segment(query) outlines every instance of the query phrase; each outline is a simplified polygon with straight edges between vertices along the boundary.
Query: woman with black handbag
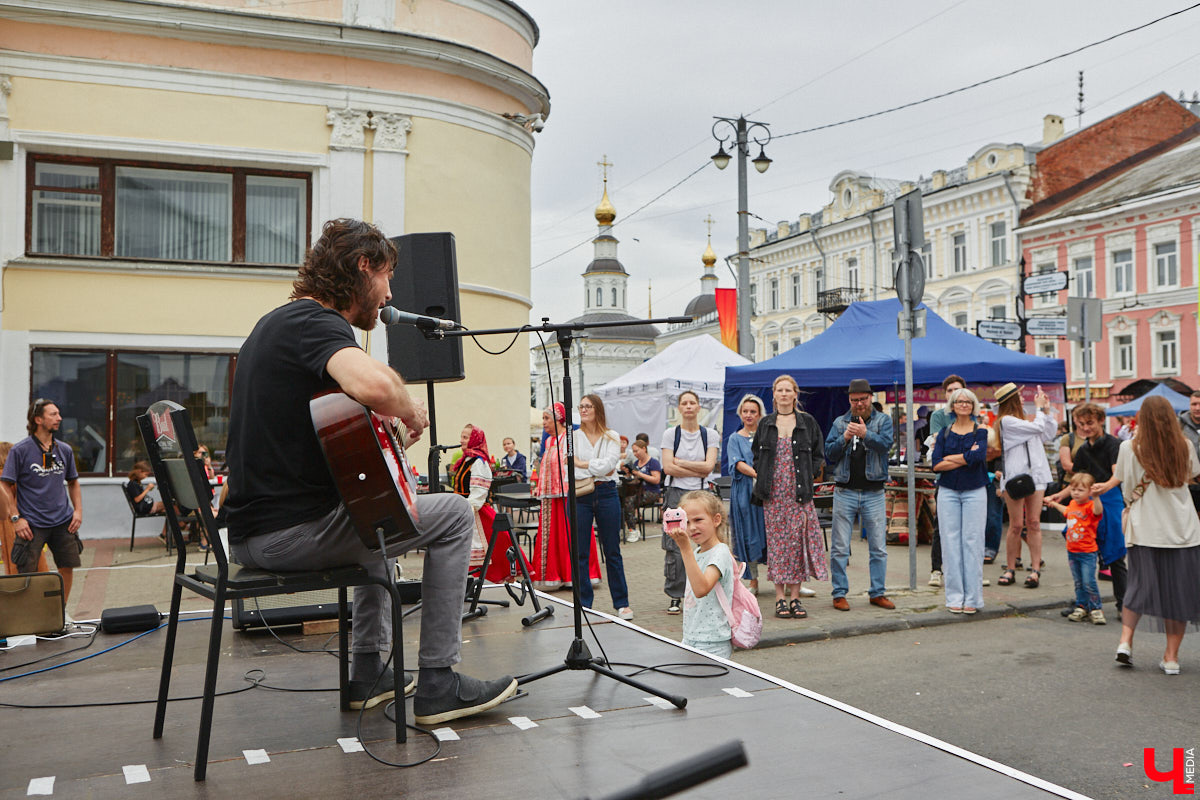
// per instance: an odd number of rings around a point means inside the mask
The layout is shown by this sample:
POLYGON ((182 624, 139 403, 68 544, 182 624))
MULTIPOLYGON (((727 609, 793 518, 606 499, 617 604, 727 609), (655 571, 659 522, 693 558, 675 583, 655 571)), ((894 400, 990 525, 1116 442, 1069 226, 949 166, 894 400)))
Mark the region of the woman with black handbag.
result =
POLYGON ((1024 529, 1030 552, 1030 573, 1024 582, 1025 588, 1037 588, 1040 583, 1042 547, 1040 517, 1044 492, 1053 477, 1043 443, 1052 441, 1057 431, 1057 423, 1048 397, 1039 386, 1034 399, 1037 410, 1033 420, 1027 420, 1019 388, 1011 381, 998 389, 995 396, 998 404, 996 426, 1003 451, 1004 497, 1009 517, 1009 526, 1006 537, 1006 567, 998 581, 998 585, 1012 585, 1015 581, 1016 563, 1021 551, 1021 534, 1024 529))

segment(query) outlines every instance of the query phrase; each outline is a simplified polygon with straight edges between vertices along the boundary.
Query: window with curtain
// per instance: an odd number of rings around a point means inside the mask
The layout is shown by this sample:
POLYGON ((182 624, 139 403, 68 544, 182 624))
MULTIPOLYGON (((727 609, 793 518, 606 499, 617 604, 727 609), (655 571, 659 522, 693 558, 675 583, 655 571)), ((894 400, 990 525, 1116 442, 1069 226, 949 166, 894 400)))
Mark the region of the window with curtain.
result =
POLYGON ((146 260, 296 265, 302 262, 309 238, 311 175, 215 167, 200 169, 189 166, 30 154, 33 167, 28 185, 26 254, 33 255, 93 256, 146 260))
POLYGON ((225 448, 234 357, 230 354, 128 351, 71 351, 36 349, 32 352, 33 378, 31 400, 42 397, 54 400, 63 414, 62 439, 73 447, 80 474, 120 476, 126 474, 134 462, 147 458, 134 420, 153 402, 163 399, 175 401, 189 410, 198 439, 219 459, 225 448))

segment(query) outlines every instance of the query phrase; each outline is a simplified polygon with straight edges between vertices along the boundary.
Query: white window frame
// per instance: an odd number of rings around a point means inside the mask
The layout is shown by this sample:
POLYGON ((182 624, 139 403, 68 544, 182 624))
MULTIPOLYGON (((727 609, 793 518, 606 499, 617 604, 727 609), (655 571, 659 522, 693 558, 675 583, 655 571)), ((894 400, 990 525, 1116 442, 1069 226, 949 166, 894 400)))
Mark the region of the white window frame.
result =
POLYGON ((1075 256, 1071 262, 1071 296, 1085 298, 1095 297, 1095 261, 1092 255, 1075 256), (1081 266, 1082 262, 1086 262, 1086 267, 1081 266))
POLYGON ((991 267, 1002 266, 1008 263, 1007 258, 1007 223, 1003 220, 989 223, 991 267))
POLYGON ((932 242, 927 240, 920 252, 924 262, 927 281, 934 279, 934 259, 932 242))
POLYGON ((1054 340, 1044 340, 1037 343, 1037 355, 1049 358, 1057 358, 1057 342, 1054 340))
POLYGON ((859 288, 859 265, 857 257, 851 257, 846 259, 847 288, 854 289, 859 288))
POLYGON ((1149 247, 1154 259, 1151 268, 1152 285, 1158 290, 1164 290, 1178 288, 1180 284, 1179 253, 1180 248, 1176 239, 1152 242, 1149 247), (1159 248, 1168 246, 1172 249, 1168 254, 1160 254, 1159 248), (1168 272, 1167 279, 1163 281, 1162 273, 1165 268, 1168 272))
POLYGON ((778 278, 771 278, 769 282, 769 297, 770 303, 769 307, 771 311, 775 311, 779 310, 779 282, 778 278))
POLYGON ((1110 296, 1131 296, 1136 294, 1136 264, 1133 246, 1111 249, 1109 253, 1110 271, 1110 296), (1128 261, 1118 262, 1117 257, 1121 254, 1128 254, 1128 261), (1121 284, 1122 288, 1117 285, 1121 284))
POLYGON ((952 274, 965 274, 968 270, 967 235, 965 231, 958 231, 951 234, 950 242, 952 253, 952 274))
POLYGON ((1132 330, 1110 334, 1111 348, 1111 374, 1115 377, 1131 377, 1136 375, 1136 341, 1132 330), (1122 364, 1125 355, 1128 355, 1128 366, 1122 364), (1121 342, 1125 338, 1128 342, 1121 342))
MULTIPOLYGON (((1032 295, 1032 308, 1052 308, 1058 306, 1058 292, 1045 292, 1032 295)), ((1058 264, 1051 256, 1051 260, 1035 261, 1034 274, 1043 274, 1052 273, 1058 270, 1058 264)))
POLYGON ((1072 354, 1072 376, 1074 380, 1083 380, 1085 376, 1085 353, 1087 362, 1086 377, 1094 380, 1096 376, 1095 353, 1095 343, 1091 342, 1082 347, 1076 342, 1072 342, 1071 348, 1072 354))
POLYGON ((1155 375, 1178 375, 1180 371, 1180 340, 1178 326, 1177 325, 1153 331, 1153 369, 1155 375))
POLYGON ((791 276, 791 303, 792 307, 798 307, 802 305, 802 285, 801 274, 798 272, 793 272, 791 276))
POLYGON ((952 325, 957 328, 965 332, 969 332, 969 312, 965 311, 956 311, 951 314, 952 325))

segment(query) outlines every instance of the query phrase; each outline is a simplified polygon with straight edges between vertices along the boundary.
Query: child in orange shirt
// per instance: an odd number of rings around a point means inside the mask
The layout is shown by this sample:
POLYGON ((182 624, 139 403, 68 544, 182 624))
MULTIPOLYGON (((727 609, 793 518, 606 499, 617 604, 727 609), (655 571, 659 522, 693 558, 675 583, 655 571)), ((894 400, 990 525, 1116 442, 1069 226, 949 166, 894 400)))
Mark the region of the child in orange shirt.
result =
POLYGON ((1097 561, 1098 557, 1097 532, 1103 513, 1103 507, 1099 497, 1091 497, 1091 488, 1095 481, 1092 475, 1081 472, 1073 475, 1069 485, 1071 501, 1067 507, 1048 499, 1043 500, 1045 504, 1063 513, 1067 520, 1066 535, 1069 564, 1075 587, 1076 608, 1067 618, 1071 621, 1081 621, 1090 620, 1093 624, 1102 625, 1106 623, 1102 610, 1097 581, 1097 561))

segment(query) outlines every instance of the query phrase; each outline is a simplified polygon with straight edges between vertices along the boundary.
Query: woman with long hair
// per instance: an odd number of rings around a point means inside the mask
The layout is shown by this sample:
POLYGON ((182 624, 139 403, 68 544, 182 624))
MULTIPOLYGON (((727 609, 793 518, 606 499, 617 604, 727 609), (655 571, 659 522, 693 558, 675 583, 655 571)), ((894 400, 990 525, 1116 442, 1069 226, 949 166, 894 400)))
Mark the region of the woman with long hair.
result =
POLYGON ((939 524, 946 608, 952 613, 973 614, 983 607, 982 586, 982 570, 987 504, 987 429, 974 422, 979 413, 979 401, 970 389, 960 388, 951 392, 948 399, 953 415, 953 422, 937 434, 932 457, 933 469, 939 476, 936 504, 939 524))
MULTIPOLYGON (((620 447, 618 434, 607 426, 605 411, 601 398, 594 394, 583 395, 579 405, 581 427, 574 432, 574 464, 577 493, 576 502, 578 561, 577 576, 590 574, 591 552, 597 538, 603 548, 609 587, 613 606, 620 618, 628 620, 632 617, 620 548, 621 536, 621 512, 616 483, 616 474, 620 447), (591 491, 578 492, 591 479, 591 491), (591 542, 586 548, 580 541, 586 535, 591 542), (593 522, 596 536, 592 538, 593 522)), ((580 598, 583 607, 592 607, 593 593, 590 581, 581 581, 580 598)))
MULTIPOLYGON (((567 495, 565 422, 567 413, 562 403, 556 402, 542 413, 544 431, 546 436, 538 471, 537 494, 541 501, 538 526, 530 572, 535 588, 545 591, 555 591, 572 582, 572 569, 568 539, 569 523, 566 502, 567 495)), ((593 539, 590 578, 599 578, 599 560, 593 539)))
POLYGON ((759 422, 752 444, 756 477, 752 498, 763 507, 768 554, 768 577, 775 585, 776 604, 775 617, 803 620, 808 615, 800 600, 802 583, 806 579, 828 580, 829 574, 818 517, 813 501, 813 476, 824 463, 824 438, 815 419, 800 408, 798 401, 798 387, 791 375, 780 375, 773 384, 774 410, 759 422), (790 598, 785 600, 785 589, 790 598))
POLYGON ((1098 495, 1119 484, 1126 502, 1127 520, 1125 531, 1128 554, 1128 578, 1121 615, 1122 629, 1115 661, 1131 668, 1133 634, 1141 621, 1146 620, 1150 628, 1166 634, 1166 648, 1159 666, 1166 675, 1180 674, 1179 650, 1186 628, 1200 629, 1200 526, 1187 485, 1200 473, 1200 459, 1184 437, 1173 409, 1164 397, 1148 397, 1137 414, 1136 437, 1122 443, 1111 481, 1093 486, 1092 493, 1098 495))
POLYGON ((743 424, 741 428, 730 435, 727 441, 727 450, 732 476, 730 496, 730 518, 732 525, 734 557, 745 565, 745 574, 739 577, 748 577, 751 592, 758 594, 758 565, 766 562, 766 533, 762 506, 753 505, 751 498, 756 474, 751 443, 761 420, 766 414, 762 400, 754 394, 746 394, 738 405, 738 415, 743 424))
POLYGON ((1006 537, 1006 567, 998 581, 1001 586, 1015 583, 1016 564, 1021 552, 1021 535, 1024 530, 1030 553, 1030 573, 1024 582, 1025 588, 1037 588, 1040 583, 1042 547, 1040 516, 1045 488, 1052 479, 1044 444, 1053 440, 1058 427, 1048 397, 1039 387, 1035 396, 1036 414, 1033 420, 1027 419, 1018 386, 1009 382, 996 391, 998 406, 995 424, 1003 454, 1003 478, 1006 482, 1020 475, 1031 475, 1035 491, 1023 498, 1004 497, 1009 517, 1009 526, 1006 537))

